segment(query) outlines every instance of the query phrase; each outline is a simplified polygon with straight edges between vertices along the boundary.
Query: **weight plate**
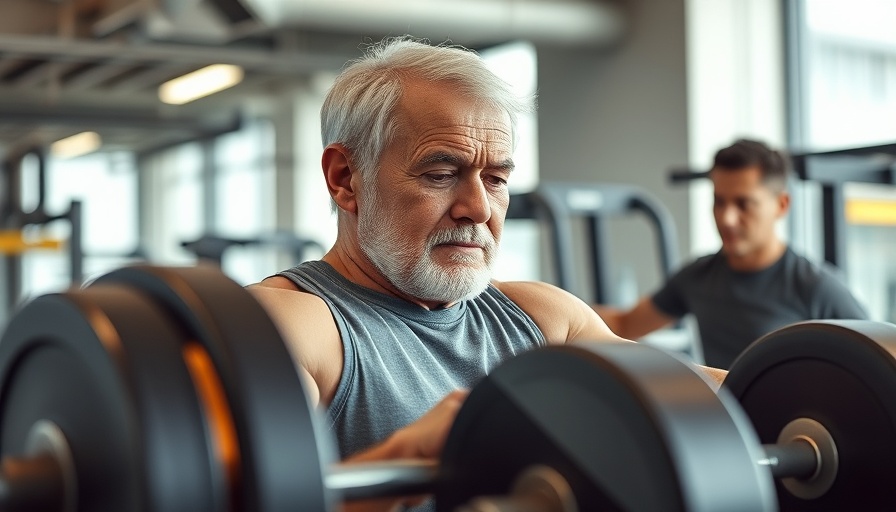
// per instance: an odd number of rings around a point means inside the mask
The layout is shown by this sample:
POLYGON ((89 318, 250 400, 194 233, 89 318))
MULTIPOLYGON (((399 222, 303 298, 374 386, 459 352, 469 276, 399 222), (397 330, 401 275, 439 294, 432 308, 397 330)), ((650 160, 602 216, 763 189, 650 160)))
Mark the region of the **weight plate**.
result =
POLYGON ((891 324, 855 320, 805 322, 778 329, 755 342, 733 364, 724 384, 740 402, 753 424, 762 443, 775 443, 782 429, 794 419, 807 418, 817 421, 829 432, 835 443, 839 459, 837 475, 829 490, 815 499, 803 499, 792 495, 780 481, 776 485, 781 510, 892 510, 896 504, 896 489, 891 480, 896 468, 896 327, 891 324))
POLYGON ((741 511, 774 510, 774 494, 770 476, 758 470, 755 461, 760 450, 746 419, 726 392, 716 395, 706 381, 690 366, 673 355, 645 345, 629 343, 582 343, 570 346, 555 346, 534 350, 508 360, 473 388, 450 431, 443 454, 444 478, 436 495, 439 511, 450 511, 474 497, 505 494, 522 471, 538 464, 556 469, 572 487, 580 510, 699 511, 741 511))
POLYGON ((226 511, 220 474, 210 463, 201 411, 186 367, 181 356, 181 332, 162 311, 144 297, 121 287, 96 287, 91 289, 43 296, 30 302, 10 320, 0 344, 0 451, 3 457, 26 455, 33 435, 48 425, 58 427, 67 442, 75 470, 70 504, 78 511, 226 511))
POLYGON ((134 266, 118 269, 98 279, 96 283, 116 283, 130 285, 151 297, 178 319, 185 330, 206 349, 216 370, 228 402, 238 441, 241 486, 241 509, 259 512, 293 512, 298 509, 313 511, 331 510, 335 501, 325 489, 322 470, 333 460, 335 452, 310 405, 291 355, 271 319, 251 294, 226 276, 216 267, 206 266, 177 268, 171 267, 134 266))

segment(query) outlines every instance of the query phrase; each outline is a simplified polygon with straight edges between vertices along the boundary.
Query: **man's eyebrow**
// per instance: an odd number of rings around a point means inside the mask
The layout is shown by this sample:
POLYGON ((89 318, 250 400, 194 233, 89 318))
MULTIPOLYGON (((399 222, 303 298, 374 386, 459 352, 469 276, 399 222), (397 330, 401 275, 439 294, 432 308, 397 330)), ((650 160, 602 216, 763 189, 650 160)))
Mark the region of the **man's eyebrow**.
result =
POLYGON ((515 164, 512 159, 507 159, 494 165, 490 166, 495 169, 508 171, 509 172, 515 170, 515 164))
MULTIPOLYGON (((467 160, 451 153, 443 152, 438 152, 424 156, 417 162, 417 166, 422 167, 436 163, 445 163, 460 167, 468 164, 467 160)), ((495 164, 487 166, 492 169, 503 170, 509 172, 514 170, 516 164, 509 158, 495 164)))
POLYGON ((425 156, 418 161, 416 165, 423 166, 435 163, 446 163, 459 166, 463 164, 462 159, 455 155, 445 152, 437 152, 425 156))

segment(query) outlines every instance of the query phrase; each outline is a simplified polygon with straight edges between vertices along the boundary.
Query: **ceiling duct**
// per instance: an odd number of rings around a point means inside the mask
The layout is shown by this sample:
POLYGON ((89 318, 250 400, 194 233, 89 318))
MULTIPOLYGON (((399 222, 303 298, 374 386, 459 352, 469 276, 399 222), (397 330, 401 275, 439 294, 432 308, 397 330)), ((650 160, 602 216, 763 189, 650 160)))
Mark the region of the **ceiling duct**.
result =
POLYGON ((379 34, 401 35, 407 33, 437 41, 449 39, 462 44, 471 44, 522 39, 538 42, 584 45, 602 45, 616 41, 622 34, 624 26, 623 16, 616 3, 605 0, 388 0, 240 0, 262 23, 273 28, 299 27, 323 31, 351 32, 364 35, 379 34))
POLYGON ((98 37, 103 37, 119 30, 132 26, 140 27, 142 35, 154 40, 212 43, 225 43, 258 29, 261 25, 238 0, 118 0, 107 5, 105 16, 93 25, 93 34, 98 37))

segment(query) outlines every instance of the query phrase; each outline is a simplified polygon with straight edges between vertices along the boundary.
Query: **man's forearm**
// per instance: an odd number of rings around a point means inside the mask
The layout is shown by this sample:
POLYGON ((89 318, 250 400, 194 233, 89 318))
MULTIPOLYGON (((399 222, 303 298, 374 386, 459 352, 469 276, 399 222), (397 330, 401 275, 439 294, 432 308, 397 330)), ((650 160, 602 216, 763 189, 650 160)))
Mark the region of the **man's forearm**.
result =
MULTIPOLYGON (((401 439, 402 431, 398 431, 383 442, 368 449, 358 453, 344 460, 342 464, 364 463, 413 457, 408 452, 408 444, 401 439)), ((401 510, 405 507, 420 503, 426 498, 422 496, 414 497, 406 497, 374 499, 347 503, 341 508, 345 512, 377 512, 401 510)))
POLYGON ((727 375, 727 371, 725 370, 713 367, 698 365, 701 370, 715 383, 714 390, 718 390, 727 375))

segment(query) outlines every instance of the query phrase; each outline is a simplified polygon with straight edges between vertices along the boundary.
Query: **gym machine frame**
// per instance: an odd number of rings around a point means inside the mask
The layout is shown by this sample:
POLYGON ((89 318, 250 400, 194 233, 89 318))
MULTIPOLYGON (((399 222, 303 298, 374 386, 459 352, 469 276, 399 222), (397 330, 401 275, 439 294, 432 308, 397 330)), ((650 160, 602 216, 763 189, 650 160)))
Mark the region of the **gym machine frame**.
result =
POLYGON ((314 240, 297 236, 290 232, 275 232, 270 234, 265 234, 249 238, 226 237, 212 234, 204 234, 197 239, 182 242, 181 246, 193 253, 199 258, 211 261, 220 267, 223 262, 224 252, 233 247, 249 247, 253 246, 268 247, 287 250, 292 256, 295 264, 308 260, 308 250, 324 255, 325 250, 322 244, 314 240))
MULTIPOLYGON (((43 148, 33 147, 21 152, 9 154, 3 163, 3 187, 6 191, 0 205, 0 222, 3 228, 21 231, 27 226, 36 225, 44 225, 60 220, 69 221, 70 233, 67 243, 71 284, 77 286, 83 282, 82 205, 78 200, 71 201, 68 211, 58 214, 50 214, 45 210, 46 188, 46 156, 43 148), (24 211, 22 201, 22 162, 28 155, 34 155, 38 160, 37 187, 38 194, 37 204, 32 211, 24 211)), ((4 255, 6 271, 6 298, 5 307, 9 313, 20 299, 22 289, 21 277, 22 273, 21 255, 4 255)))
POLYGON ((512 195, 506 218, 538 220, 547 226, 552 249, 551 257, 558 286, 569 291, 575 291, 578 284, 576 265, 573 222, 575 218, 585 219, 588 230, 587 248, 590 259, 588 263, 593 273, 594 303, 612 303, 610 265, 605 225, 608 218, 640 213, 647 219, 654 231, 661 273, 662 277, 669 277, 678 263, 677 231, 671 214, 664 205, 639 187, 622 184, 606 184, 545 182, 531 192, 512 195))

